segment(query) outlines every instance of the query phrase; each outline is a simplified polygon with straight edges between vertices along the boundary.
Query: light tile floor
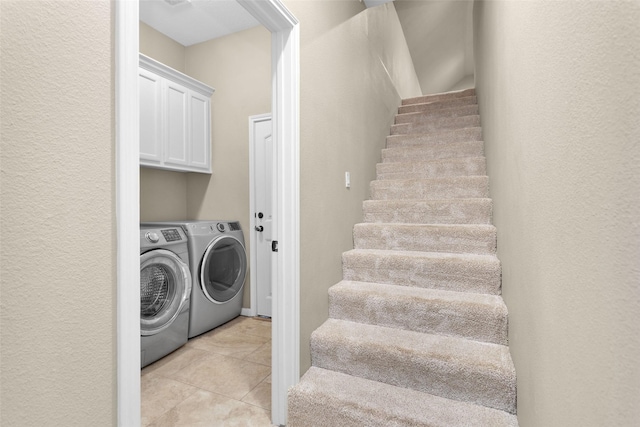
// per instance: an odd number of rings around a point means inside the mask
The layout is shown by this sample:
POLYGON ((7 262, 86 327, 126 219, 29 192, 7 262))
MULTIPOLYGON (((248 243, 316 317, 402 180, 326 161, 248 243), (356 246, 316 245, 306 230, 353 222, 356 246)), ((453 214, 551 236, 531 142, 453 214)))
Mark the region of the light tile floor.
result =
POLYGON ((141 375, 141 402, 142 426, 162 427, 194 426, 221 427, 239 426, 246 427, 271 427, 270 417, 271 397, 271 321, 241 316, 207 333, 192 339, 183 347, 162 359, 144 368, 141 375))

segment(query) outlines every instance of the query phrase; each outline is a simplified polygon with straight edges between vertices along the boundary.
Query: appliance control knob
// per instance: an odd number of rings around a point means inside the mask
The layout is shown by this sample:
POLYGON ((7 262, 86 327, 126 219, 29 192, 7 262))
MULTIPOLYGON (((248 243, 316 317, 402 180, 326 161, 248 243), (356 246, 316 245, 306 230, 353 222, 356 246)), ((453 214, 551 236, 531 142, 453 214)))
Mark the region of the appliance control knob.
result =
POLYGON ((217 226, 218 231, 223 232, 225 231, 225 227, 224 224, 220 223, 218 223, 217 226))
POLYGON ((157 233, 153 232, 147 232, 145 235, 146 238, 152 243, 156 243, 159 241, 159 237, 157 233))

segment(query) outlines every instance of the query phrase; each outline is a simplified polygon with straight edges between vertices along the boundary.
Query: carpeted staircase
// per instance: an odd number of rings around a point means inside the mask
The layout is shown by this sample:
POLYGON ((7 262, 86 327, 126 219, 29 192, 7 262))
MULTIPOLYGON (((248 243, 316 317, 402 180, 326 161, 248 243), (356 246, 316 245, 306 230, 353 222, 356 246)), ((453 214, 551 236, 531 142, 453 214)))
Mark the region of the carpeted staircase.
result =
POLYGON ((489 198, 481 129, 475 93, 472 89, 403 100, 377 169, 377 180, 371 183, 371 200, 364 201, 364 222, 354 227, 354 250, 343 253, 343 280, 329 289, 330 317, 311 337, 312 366, 289 394, 288 427, 337 426, 517 426, 515 372, 507 344, 507 309, 501 297, 501 267, 496 255, 496 230, 491 224, 492 203, 489 198))

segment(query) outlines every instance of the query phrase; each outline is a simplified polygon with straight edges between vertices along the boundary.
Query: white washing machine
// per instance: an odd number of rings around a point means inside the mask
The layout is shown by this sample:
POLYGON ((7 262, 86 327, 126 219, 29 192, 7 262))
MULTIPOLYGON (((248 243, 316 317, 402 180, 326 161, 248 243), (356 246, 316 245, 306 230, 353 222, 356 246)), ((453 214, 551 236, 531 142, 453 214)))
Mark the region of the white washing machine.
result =
POLYGON ((144 223, 145 226, 181 226, 188 238, 190 269, 192 277, 192 290, 190 304, 189 338, 202 334, 240 315, 242 308, 243 289, 248 266, 243 234, 239 222, 206 220, 208 221, 184 221, 153 223, 144 223))
POLYGON ((188 340, 189 311, 192 280, 190 272, 188 250, 188 238, 181 227, 168 227, 156 228, 140 227, 140 314, 141 346, 141 366, 143 367, 163 357, 184 345, 188 340))

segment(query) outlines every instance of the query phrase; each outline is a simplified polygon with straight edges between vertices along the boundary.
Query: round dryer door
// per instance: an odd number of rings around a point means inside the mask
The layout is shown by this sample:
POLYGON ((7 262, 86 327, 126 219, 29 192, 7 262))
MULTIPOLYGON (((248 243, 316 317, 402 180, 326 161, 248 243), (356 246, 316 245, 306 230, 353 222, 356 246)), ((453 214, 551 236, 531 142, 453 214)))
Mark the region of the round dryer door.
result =
POLYGON ((228 301, 238 294, 242 289, 244 283, 247 270, 247 260, 244 246, 239 240, 231 236, 226 235, 217 238, 212 241, 205 252, 201 265, 200 272, 200 285, 205 295, 211 302, 218 303, 224 303, 228 301))
POLYGON ((148 251, 140 256, 140 326, 142 335, 153 335, 168 327, 174 321, 189 299, 191 287, 191 277, 188 266, 174 253, 163 249, 148 251))

